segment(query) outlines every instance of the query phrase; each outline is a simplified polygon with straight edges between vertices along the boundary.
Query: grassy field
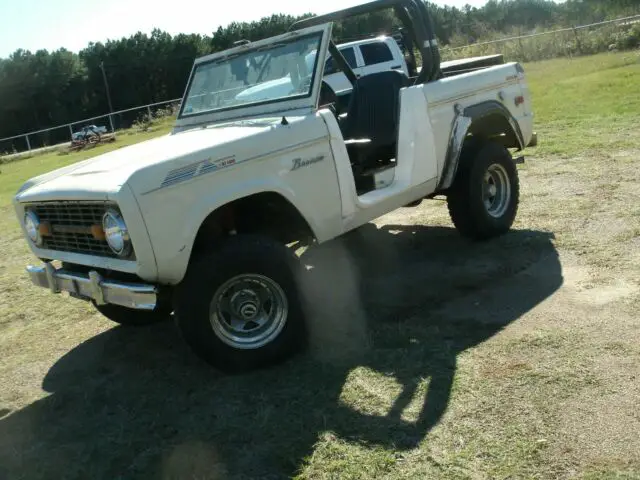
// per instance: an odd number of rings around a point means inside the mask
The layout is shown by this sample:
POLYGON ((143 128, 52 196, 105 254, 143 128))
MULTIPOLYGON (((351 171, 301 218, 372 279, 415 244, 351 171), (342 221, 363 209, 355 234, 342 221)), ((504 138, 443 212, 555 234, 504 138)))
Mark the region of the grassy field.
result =
MULTIPOLYGON (((0 479, 90 478, 95 479, 357 478, 528 479, 640 479, 640 93, 640 54, 626 53, 525 64, 532 89, 540 147, 526 151, 527 162, 520 167, 522 194, 519 216, 512 234, 480 246, 462 240, 452 228, 443 202, 437 201, 394 212, 342 240, 309 250, 302 256, 311 265, 317 305, 310 352, 282 366, 242 376, 224 377, 201 363, 185 348, 171 324, 139 329, 115 327, 84 304, 29 286, 22 269, 33 259, 21 238, 9 201, 14 191, 30 176, 80 159, 80 155, 46 155, 1 166, 0 188, 0 479)), ((118 145, 144 138, 131 135, 118 145)))

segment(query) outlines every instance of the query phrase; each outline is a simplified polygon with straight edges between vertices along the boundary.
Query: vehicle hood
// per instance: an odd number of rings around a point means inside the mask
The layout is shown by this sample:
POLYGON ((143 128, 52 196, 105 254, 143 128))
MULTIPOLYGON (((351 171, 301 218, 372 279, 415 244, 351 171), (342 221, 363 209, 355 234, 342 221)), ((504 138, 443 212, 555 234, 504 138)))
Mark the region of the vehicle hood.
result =
POLYGON ((195 129, 167 135, 128 146, 53 171, 31 179, 24 184, 16 194, 15 201, 22 202, 41 200, 107 200, 121 188, 136 171, 157 164, 172 161, 191 154, 253 135, 271 127, 270 122, 264 120, 258 123, 246 123, 195 129))

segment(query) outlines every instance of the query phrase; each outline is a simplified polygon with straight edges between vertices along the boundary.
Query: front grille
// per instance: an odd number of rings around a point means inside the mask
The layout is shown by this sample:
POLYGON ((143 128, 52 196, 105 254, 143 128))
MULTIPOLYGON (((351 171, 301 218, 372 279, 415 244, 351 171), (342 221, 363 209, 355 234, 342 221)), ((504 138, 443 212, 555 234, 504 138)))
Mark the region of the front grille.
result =
POLYGON ((105 202, 91 202, 65 201, 63 202, 46 202, 26 205, 26 208, 35 212, 39 219, 41 224, 47 224, 49 233, 43 236, 43 248, 52 250, 108 257, 118 257, 109 247, 106 240, 95 237, 91 230, 92 226, 101 226, 103 216, 107 209, 116 205, 105 202))

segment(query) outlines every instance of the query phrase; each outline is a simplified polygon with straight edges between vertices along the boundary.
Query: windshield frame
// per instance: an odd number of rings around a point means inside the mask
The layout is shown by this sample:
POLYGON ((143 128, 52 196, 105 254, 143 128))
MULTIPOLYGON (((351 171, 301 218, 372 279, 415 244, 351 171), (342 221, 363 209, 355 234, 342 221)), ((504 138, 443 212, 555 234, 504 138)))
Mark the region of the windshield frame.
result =
POLYGON ((332 23, 327 23, 322 25, 310 27, 281 35, 243 45, 196 59, 193 65, 183 96, 175 127, 207 123, 254 116, 260 116, 295 110, 314 110, 317 105, 323 73, 320 67, 325 61, 331 35, 332 23), (219 108, 185 115, 183 111, 187 104, 186 100, 192 85, 198 66, 218 62, 257 50, 261 50, 281 42, 307 38, 320 34, 320 39, 311 80, 311 86, 307 93, 270 100, 265 100, 219 108))

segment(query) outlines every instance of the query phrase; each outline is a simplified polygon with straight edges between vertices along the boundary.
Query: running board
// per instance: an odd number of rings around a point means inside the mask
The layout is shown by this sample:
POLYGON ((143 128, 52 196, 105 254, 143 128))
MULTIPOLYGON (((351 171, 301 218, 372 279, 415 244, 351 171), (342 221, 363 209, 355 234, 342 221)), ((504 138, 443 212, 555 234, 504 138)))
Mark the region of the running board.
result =
POLYGON ((362 173, 362 177, 368 177, 372 178, 373 182, 373 186, 375 190, 381 189, 390 186, 393 182, 395 178, 395 171, 396 165, 394 161, 392 164, 376 168, 362 173))
POLYGON ((378 172, 374 173, 374 185, 376 190, 388 187, 393 183, 395 176, 395 167, 391 167, 378 172))

